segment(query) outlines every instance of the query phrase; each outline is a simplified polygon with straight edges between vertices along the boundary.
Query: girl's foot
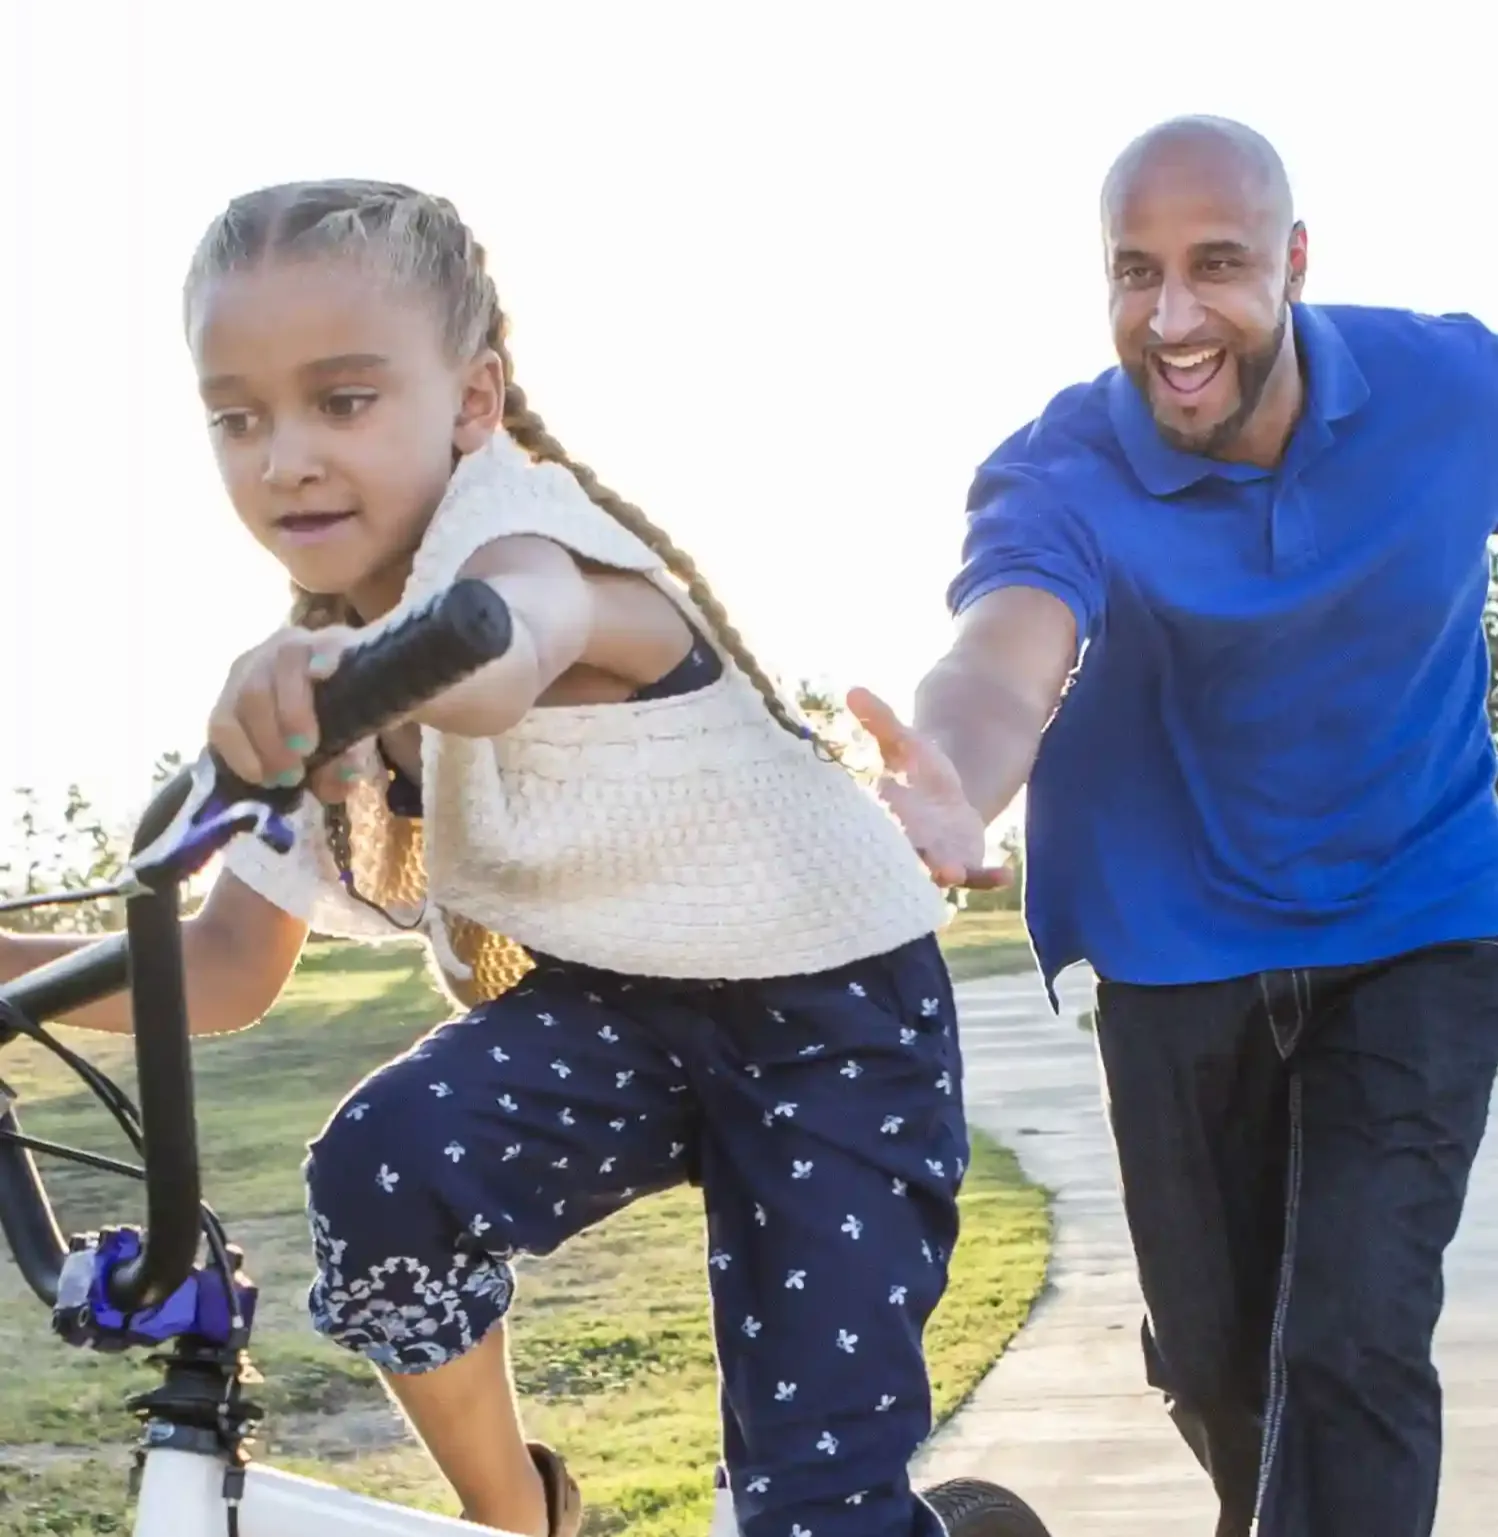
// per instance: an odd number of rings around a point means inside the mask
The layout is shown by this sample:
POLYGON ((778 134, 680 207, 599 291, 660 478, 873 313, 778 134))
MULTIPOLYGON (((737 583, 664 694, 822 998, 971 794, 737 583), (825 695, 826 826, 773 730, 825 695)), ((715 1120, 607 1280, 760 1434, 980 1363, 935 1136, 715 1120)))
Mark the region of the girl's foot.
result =
POLYGON ((547 1512, 550 1525, 549 1537, 578 1537, 582 1523, 583 1507, 579 1486, 569 1472, 563 1459, 552 1449, 539 1443, 527 1443, 545 1489, 547 1512))
MULTIPOLYGON (((579 1537, 583 1510, 579 1487, 568 1471, 564 1460, 552 1449, 540 1443, 528 1443, 527 1448, 530 1453, 544 1501, 546 1528, 535 1537, 579 1537)), ((463 1519, 480 1524, 500 1526, 499 1522, 485 1519, 485 1513, 465 1510, 463 1519)))

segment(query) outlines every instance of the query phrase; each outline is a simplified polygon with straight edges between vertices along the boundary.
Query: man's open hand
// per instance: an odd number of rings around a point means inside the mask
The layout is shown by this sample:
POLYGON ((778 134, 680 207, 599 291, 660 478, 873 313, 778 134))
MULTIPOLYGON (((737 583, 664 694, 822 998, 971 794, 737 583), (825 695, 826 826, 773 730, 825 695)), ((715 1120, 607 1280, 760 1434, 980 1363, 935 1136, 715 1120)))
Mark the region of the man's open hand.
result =
POLYGON ((970 804, 956 772, 946 755, 933 743, 904 724, 885 702, 864 688, 855 688, 847 695, 847 708, 877 744, 884 765, 877 791, 905 831, 939 886, 991 889, 1010 883, 1009 871, 986 864, 986 827, 978 811, 970 804))

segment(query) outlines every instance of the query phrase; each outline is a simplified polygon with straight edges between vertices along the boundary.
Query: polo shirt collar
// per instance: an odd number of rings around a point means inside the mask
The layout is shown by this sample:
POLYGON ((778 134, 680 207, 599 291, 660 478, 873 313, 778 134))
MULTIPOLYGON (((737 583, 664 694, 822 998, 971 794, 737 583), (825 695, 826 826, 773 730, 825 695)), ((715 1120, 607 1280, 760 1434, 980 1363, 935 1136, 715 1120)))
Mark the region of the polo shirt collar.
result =
MULTIPOLYGON (((1292 305, 1293 331, 1308 380, 1307 401, 1287 454, 1296 458, 1331 443, 1330 425, 1355 413, 1369 399, 1369 386, 1332 319, 1312 306, 1292 305)), ((1109 411, 1116 436, 1137 478, 1152 495, 1164 496, 1179 492, 1210 477, 1235 481, 1262 479, 1272 473, 1260 467, 1217 460, 1175 449, 1160 435, 1145 400, 1126 372, 1116 369, 1109 385, 1109 411)))

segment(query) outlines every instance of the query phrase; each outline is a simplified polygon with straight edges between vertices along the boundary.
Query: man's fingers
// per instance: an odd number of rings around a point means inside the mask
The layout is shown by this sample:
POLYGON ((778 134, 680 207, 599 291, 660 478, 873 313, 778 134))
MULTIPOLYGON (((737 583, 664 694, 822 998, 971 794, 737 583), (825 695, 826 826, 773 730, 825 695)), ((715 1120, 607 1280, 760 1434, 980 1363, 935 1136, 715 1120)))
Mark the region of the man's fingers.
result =
POLYGON ((961 880, 955 883, 966 889, 975 890, 989 890, 1000 889, 1013 884, 1013 873, 1007 867, 983 867, 966 871, 961 880))
POLYGON ((910 730, 884 701, 867 689, 855 686, 846 696, 846 707, 862 728, 874 738, 887 768, 897 769, 902 766, 912 739, 910 730))
POLYGON ((959 864, 935 860, 929 850, 917 848, 917 853, 926 865, 933 884, 944 890, 964 884, 964 868, 959 864))
POLYGON ((968 867, 960 862, 934 859, 929 850, 917 848, 917 852, 927 866, 933 882, 944 889, 962 889, 980 891, 1001 889, 1014 883, 1012 872, 1003 867, 968 867))

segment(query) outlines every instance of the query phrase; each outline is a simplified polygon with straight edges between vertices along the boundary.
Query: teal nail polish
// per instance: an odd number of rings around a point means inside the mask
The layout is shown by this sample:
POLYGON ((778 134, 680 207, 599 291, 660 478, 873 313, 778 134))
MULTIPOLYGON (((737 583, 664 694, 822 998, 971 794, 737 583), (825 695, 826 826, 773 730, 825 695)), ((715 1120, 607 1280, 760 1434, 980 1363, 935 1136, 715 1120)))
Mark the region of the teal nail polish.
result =
POLYGON ((286 745, 288 750, 302 756, 311 752, 313 744, 309 738, 299 733, 286 738, 286 745))
POLYGON ((340 767, 339 772, 339 778, 346 783, 356 781, 360 776, 360 770, 355 766, 346 764, 340 767))
POLYGON ((288 769, 275 776, 273 783, 276 787, 290 788, 300 783, 303 777, 301 769, 288 769))

